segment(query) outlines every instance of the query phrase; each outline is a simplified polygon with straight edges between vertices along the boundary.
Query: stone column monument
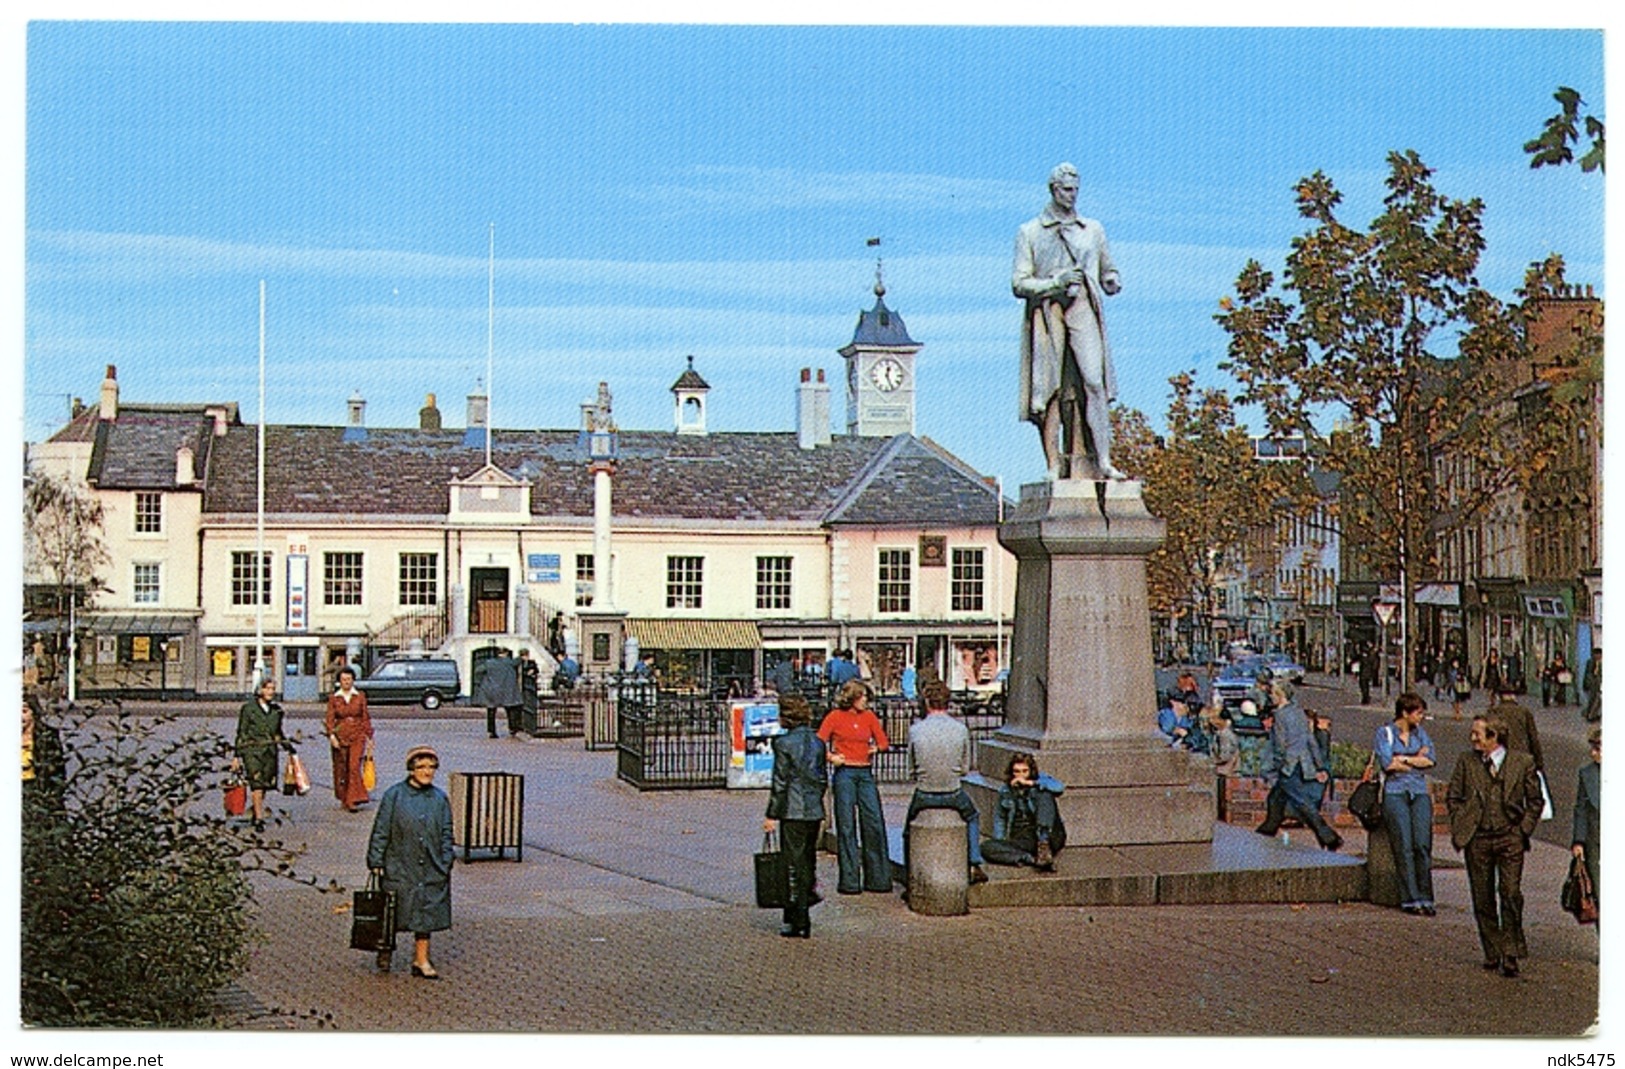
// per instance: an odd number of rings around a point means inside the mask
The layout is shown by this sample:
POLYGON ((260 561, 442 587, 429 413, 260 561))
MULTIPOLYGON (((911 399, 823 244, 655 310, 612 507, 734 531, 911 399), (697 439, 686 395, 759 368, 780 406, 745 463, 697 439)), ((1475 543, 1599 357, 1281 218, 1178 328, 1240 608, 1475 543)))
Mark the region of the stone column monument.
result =
POLYGON ((1068 784, 1058 803, 1070 846, 1211 842, 1215 809, 1212 777, 1188 751, 1170 749, 1155 729, 1156 696, 1145 560, 1163 542, 1165 525, 1146 510, 1139 483, 1125 479, 1110 463, 1110 429, 1105 410, 1114 386, 1101 309, 1105 296, 1117 293, 1120 284, 1099 223, 1076 216, 1077 171, 1064 163, 1050 175, 1051 204, 1018 233, 1012 289, 1026 304, 1022 350, 1022 415, 1038 424, 1050 473, 1047 481, 1023 486, 1018 507, 1000 529, 1000 541, 1019 560, 1006 725, 978 749, 978 771, 966 783, 988 826, 1009 757, 1018 752, 1032 752, 1041 770, 1068 784))

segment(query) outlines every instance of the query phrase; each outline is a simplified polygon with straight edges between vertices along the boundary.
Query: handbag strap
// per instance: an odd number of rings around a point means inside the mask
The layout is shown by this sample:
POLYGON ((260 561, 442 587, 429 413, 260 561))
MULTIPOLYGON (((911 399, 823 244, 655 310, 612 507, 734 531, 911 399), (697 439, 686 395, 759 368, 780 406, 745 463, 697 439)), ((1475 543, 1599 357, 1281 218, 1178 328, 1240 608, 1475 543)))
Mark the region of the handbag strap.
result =
POLYGON ((777 832, 764 832, 761 853, 772 853, 778 851, 777 836, 777 832))

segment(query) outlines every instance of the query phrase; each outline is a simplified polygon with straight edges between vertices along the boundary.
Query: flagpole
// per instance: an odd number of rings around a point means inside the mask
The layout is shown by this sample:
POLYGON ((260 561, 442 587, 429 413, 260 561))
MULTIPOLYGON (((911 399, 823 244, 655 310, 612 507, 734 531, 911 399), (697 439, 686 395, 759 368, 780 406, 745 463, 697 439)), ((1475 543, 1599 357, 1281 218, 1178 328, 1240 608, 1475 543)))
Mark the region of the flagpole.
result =
POLYGON ((492 462, 492 442, 494 423, 492 416, 494 400, 493 365, 494 339, 494 222, 489 224, 488 239, 488 340, 486 384, 487 392, 486 423, 486 466, 490 466, 492 462))
POLYGON ((265 537, 264 524, 265 496, 265 342, 266 284, 262 278, 259 285, 259 326, 257 466, 256 558, 254 564, 254 589, 256 593, 256 621, 254 667, 254 687, 255 695, 266 677, 264 658, 264 607, 268 591, 264 590, 265 537))
MULTIPOLYGON (((1001 544, 994 550, 996 567, 996 650, 1001 670, 1009 667, 1005 656, 1004 645, 1003 610, 1004 568, 1003 559, 1005 554, 1001 544)), ((1002 476, 995 476, 995 483, 997 498, 997 524, 1002 527, 1004 507, 1002 476)))

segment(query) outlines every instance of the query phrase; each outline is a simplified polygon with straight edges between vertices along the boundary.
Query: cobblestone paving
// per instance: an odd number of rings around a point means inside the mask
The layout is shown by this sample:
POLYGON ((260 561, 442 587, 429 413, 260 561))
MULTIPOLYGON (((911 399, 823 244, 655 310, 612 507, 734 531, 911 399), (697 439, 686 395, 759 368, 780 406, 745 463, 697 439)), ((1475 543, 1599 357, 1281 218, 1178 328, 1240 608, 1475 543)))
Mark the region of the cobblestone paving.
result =
MULTIPOLYGON (((760 841, 761 792, 637 792, 614 779, 614 755, 583 752, 579 740, 487 741, 478 725, 456 719, 379 723, 380 781, 393 782, 400 753, 420 741, 439 747, 444 772, 510 770, 526 774, 525 860, 458 863, 453 882, 454 928, 434 938, 434 960, 446 980, 428 984, 407 975, 404 937, 391 975, 376 974, 370 955, 347 949, 348 897, 272 880, 260 882, 261 921, 270 939, 256 951, 240 997, 268 1007, 329 1014, 343 1030, 742 1034, 803 1033, 1354 1036, 1577 1036, 1593 1026, 1598 998, 1597 938, 1556 908, 1567 853, 1538 842, 1525 875, 1531 957, 1515 982, 1481 970, 1463 869, 1437 871, 1438 918, 1414 918, 1366 904, 987 909, 959 918, 915 917, 896 895, 834 896, 815 909, 811 941, 778 939, 776 913, 753 908, 749 856, 760 841), (1042 996, 1018 1010, 1005 981, 1014 964, 1042 996)), ((307 844, 301 872, 359 887, 370 814, 345 815, 331 798, 326 761, 306 758, 317 784, 308 797, 287 800, 286 838, 307 844)), ((884 790, 888 821, 900 821, 908 792, 884 790)), ((834 887, 834 858, 820 856, 821 882, 834 887)), ((297 1018, 264 1027, 310 1027, 297 1018)))

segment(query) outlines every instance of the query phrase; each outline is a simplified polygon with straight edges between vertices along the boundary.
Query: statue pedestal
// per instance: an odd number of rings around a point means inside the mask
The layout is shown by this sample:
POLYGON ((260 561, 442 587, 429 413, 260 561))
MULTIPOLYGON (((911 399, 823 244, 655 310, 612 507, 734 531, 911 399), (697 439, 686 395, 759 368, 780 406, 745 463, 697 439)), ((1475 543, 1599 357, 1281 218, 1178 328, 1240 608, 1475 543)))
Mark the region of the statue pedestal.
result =
POLYGON ((1163 543, 1164 523, 1146 512, 1138 482, 1113 481, 1102 484, 1081 479, 1023 485, 1020 504, 1000 529, 1000 542, 1019 559, 1006 726, 978 747, 978 773, 966 778, 966 787, 982 813, 983 827, 991 830, 993 809, 1009 758, 1016 752, 1032 752, 1041 770, 1068 784, 1058 802, 1070 846, 1211 842, 1215 812, 1214 781, 1206 762, 1186 751, 1169 749, 1155 729, 1156 697, 1146 580, 1146 558, 1163 543))

